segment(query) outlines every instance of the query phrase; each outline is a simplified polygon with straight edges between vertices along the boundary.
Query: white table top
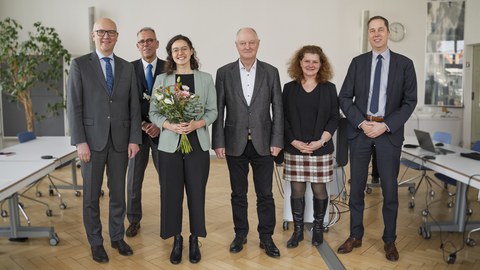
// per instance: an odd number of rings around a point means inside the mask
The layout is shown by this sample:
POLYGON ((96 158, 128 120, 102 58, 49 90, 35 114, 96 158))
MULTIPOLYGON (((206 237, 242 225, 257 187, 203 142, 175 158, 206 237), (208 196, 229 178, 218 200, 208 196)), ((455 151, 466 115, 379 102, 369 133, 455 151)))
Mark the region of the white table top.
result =
POLYGON ((77 154, 75 147, 70 145, 70 137, 39 137, 34 140, 19 144, 14 145, 0 150, 0 152, 13 152, 14 154, 0 156, 0 201, 39 179, 55 169, 58 166, 66 162, 75 158, 77 154), (41 159, 45 155, 52 155, 53 159, 41 159))
MULTIPOLYGON (((454 153, 444 155, 442 154, 437 154, 424 150, 419 147, 415 148, 402 148, 402 156, 413 161, 423 165, 437 172, 442 173, 457 180, 474 187, 480 190, 480 161, 460 156, 460 153, 469 153, 474 151, 472 150, 445 144, 442 148, 454 151, 456 152, 454 153), (425 159, 424 156, 435 156, 435 159, 425 159)), ((405 143, 418 145, 418 142, 415 137, 407 137, 405 143)))
MULTIPOLYGON (((31 161, 42 160, 41 156, 50 155, 55 159, 64 159, 72 154, 76 154, 76 148, 70 145, 70 137, 51 137, 38 137, 35 139, 27 142, 14 145, 8 147, 0 150, 2 152, 13 152, 14 154, 6 156, 0 157, 0 162, 9 161, 31 161)), ((67 160, 71 160, 71 158, 67 160)))

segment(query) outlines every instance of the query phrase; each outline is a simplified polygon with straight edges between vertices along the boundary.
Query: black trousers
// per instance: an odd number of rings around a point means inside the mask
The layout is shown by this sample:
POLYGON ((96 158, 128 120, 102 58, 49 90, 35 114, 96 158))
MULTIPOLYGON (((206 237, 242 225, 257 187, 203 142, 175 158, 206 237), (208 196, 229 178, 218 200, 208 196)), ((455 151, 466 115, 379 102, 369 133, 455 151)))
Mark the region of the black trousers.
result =
POLYGON ((183 154, 178 151, 174 153, 170 153, 159 151, 159 174, 161 194, 161 206, 160 235, 164 240, 176 235, 181 234, 182 230, 183 204, 184 192, 186 192, 189 213, 190 229, 190 234, 202 237, 206 237, 205 214, 205 202, 206 186, 208 178, 210 165, 209 151, 203 151, 199 143, 196 131, 187 135, 194 151, 187 154, 183 154))
POLYGON ((129 160, 128 164, 127 181, 127 218, 130 223, 140 222, 142 218, 142 189, 146 167, 147 167, 151 149, 153 163, 158 174, 158 161, 159 157, 158 145, 154 142, 152 138, 148 136, 148 137, 143 144, 139 145, 140 150, 134 158, 129 160))
POLYGON ((365 193, 365 189, 367 181, 369 164, 373 149, 376 153, 378 169, 383 197, 384 197, 382 210, 384 225, 384 230, 382 238, 387 244, 396 240, 396 226, 398 211, 398 183, 397 179, 399 171, 400 163, 401 148, 393 145, 386 134, 384 134, 374 139, 369 138, 362 133, 350 141, 350 154, 351 184, 349 205, 350 213, 350 236, 355 238, 362 239, 364 234, 363 216, 365 205, 364 201, 365 193), (375 148, 371 147, 375 144, 375 148))
POLYGON ((270 238, 273 234, 276 221, 275 212, 275 208, 272 190, 273 160, 273 156, 262 156, 257 153, 251 141, 248 141, 247 145, 242 155, 238 156, 228 156, 226 157, 229 170, 231 187, 232 191, 231 197, 231 201, 235 233, 239 236, 247 236, 249 231, 248 214, 248 199, 247 201, 249 164, 251 165, 253 172, 253 179, 257 200, 257 212, 259 223, 257 229, 261 239, 265 239, 270 238))

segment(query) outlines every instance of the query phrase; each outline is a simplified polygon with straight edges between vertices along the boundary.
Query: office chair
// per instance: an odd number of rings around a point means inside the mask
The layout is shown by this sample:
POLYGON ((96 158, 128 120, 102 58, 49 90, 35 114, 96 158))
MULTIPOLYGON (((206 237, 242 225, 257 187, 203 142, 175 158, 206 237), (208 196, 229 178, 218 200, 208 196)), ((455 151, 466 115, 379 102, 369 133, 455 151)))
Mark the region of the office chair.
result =
MULTIPOLYGON (((409 190, 412 195, 410 202, 408 202, 408 208, 413 209, 415 206, 415 197, 421 183, 425 180, 427 187, 427 192, 431 197, 435 197, 435 192, 432 187, 432 183, 442 188, 434 179, 430 177, 427 173, 430 169, 416 162, 407 159, 401 158, 400 162, 408 169, 405 170, 412 169, 417 171, 421 171, 421 174, 406 180, 399 182, 399 185, 405 185, 413 181, 413 180, 420 179, 416 187, 409 187, 409 190)), ((435 132, 432 137, 434 141, 450 144, 452 137, 450 133, 442 132, 435 132)), ((447 189, 443 188, 446 192, 450 198, 455 194, 449 193, 447 189)), ((427 210, 423 210, 424 215, 428 214, 428 212, 424 212, 427 210)), ((451 198, 451 202, 454 200, 451 198)))
POLYGON ((443 143, 451 144, 452 139, 452 135, 450 133, 446 132, 434 132, 432 136, 432 140, 435 141, 443 143))

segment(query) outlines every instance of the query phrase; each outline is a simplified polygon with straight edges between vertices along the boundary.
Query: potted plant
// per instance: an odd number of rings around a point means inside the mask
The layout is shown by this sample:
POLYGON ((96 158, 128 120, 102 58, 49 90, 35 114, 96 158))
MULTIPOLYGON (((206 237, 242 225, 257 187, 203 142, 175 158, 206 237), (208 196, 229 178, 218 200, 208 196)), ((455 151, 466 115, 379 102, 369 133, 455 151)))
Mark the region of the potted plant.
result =
MULTIPOLYGON (((23 41, 19 39, 19 32, 24 28, 13 19, 7 18, 0 22, 0 84, 2 91, 14 102, 20 102, 25 111, 27 131, 34 131, 34 114, 37 121, 45 117, 34 113, 32 106, 32 98, 31 94, 33 87, 39 83, 46 83, 47 89, 57 91, 58 95, 64 97, 61 89, 53 89, 53 85, 57 82, 62 79, 63 72, 68 72, 63 69, 63 62, 70 64, 71 54, 64 48, 59 37, 54 28, 46 27, 39 22, 33 24, 35 31, 28 33, 28 38, 23 41)), ((58 111, 66 107, 62 97, 62 101, 54 104, 48 104, 47 111, 58 115, 58 111)))

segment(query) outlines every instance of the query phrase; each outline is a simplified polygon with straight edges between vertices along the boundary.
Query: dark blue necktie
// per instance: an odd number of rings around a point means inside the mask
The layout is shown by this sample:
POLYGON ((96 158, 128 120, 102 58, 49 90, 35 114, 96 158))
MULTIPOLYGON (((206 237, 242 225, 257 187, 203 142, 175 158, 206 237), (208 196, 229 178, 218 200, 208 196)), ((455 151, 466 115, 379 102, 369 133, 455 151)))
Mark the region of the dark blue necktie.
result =
POLYGON ((113 89, 114 80, 112 66, 110 62, 111 59, 107 57, 106 57, 101 58, 105 61, 106 65, 106 81, 109 91, 109 95, 112 95, 113 89))
POLYGON ((153 81, 152 68, 153 68, 152 64, 148 64, 147 66, 146 79, 148 91, 148 94, 151 95, 151 93, 153 85, 153 81))
POLYGON ((378 55, 377 57, 377 61, 375 71, 374 78, 373 87, 370 106, 370 111, 373 115, 374 114, 378 112, 379 102, 380 82, 381 78, 382 60, 382 55, 378 55))

